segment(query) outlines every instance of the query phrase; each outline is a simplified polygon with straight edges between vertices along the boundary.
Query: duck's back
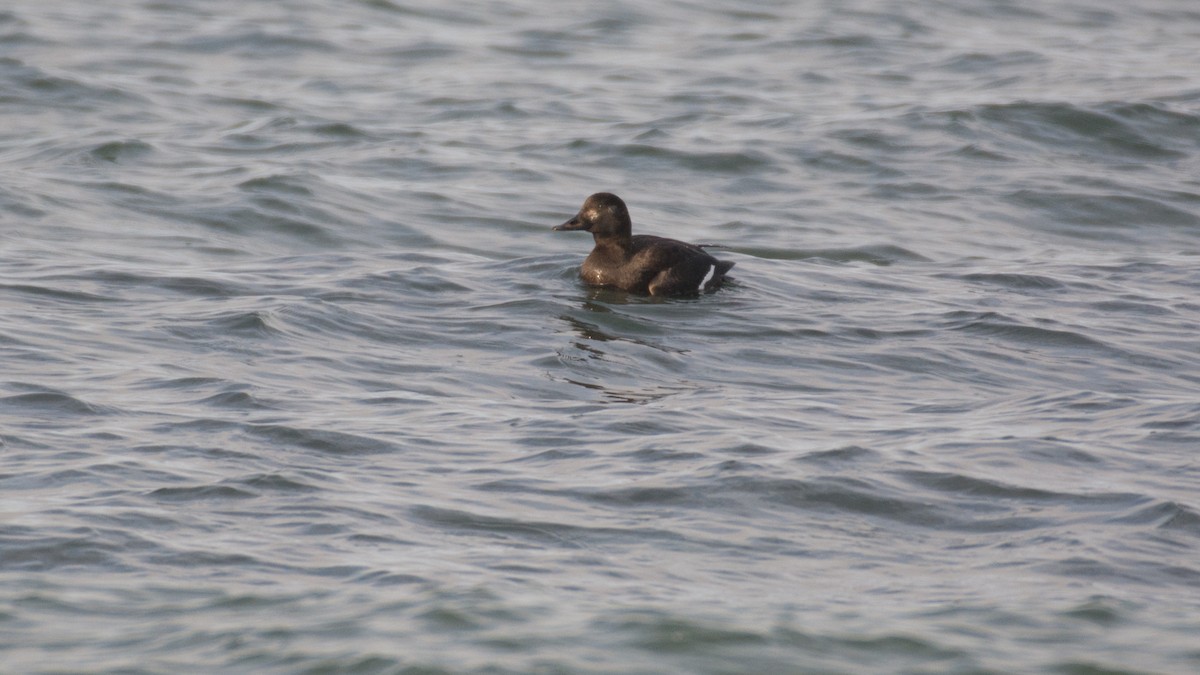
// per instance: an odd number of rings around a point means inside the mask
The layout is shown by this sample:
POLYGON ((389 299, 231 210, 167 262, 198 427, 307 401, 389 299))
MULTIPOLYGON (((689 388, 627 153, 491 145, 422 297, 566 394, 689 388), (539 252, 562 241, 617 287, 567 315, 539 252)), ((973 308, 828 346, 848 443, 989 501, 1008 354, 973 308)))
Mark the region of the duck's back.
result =
POLYGON ((619 288, 631 292, 659 295, 693 294, 714 289, 722 283, 725 275, 735 263, 716 259, 699 246, 676 240, 650 235, 635 235, 630 238, 628 248, 598 245, 581 268, 581 274, 588 283, 619 288))

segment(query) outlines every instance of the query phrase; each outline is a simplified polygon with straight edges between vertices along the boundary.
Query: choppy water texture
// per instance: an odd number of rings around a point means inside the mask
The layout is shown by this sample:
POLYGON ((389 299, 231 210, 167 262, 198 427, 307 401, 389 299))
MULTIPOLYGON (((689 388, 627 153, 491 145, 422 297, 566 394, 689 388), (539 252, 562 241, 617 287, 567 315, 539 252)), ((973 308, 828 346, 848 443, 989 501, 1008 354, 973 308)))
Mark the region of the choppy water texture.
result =
POLYGON ((1054 2, 593 2, 16 2, 0 11, 0 655, 3 672, 510 673, 1200 672, 1200 10, 1189 0, 1054 2), (737 281, 712 296, 663 301, 583 288, 574 271, 591 246, 586 235, 549 231, 599 189, 623 195, 640 231, 726 246, 737 281))

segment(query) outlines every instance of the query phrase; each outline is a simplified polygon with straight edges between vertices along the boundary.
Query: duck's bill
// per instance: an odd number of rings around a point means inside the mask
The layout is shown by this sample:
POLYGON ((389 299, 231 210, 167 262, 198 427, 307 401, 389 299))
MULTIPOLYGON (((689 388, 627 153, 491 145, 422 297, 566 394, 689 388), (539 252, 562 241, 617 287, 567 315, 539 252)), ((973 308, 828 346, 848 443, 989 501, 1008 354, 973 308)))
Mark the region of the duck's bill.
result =
POLYGON ((565 231, 580 230, 584 229, 582 222, 578 215, 559 225, 552 228, 553 231, 565 231))

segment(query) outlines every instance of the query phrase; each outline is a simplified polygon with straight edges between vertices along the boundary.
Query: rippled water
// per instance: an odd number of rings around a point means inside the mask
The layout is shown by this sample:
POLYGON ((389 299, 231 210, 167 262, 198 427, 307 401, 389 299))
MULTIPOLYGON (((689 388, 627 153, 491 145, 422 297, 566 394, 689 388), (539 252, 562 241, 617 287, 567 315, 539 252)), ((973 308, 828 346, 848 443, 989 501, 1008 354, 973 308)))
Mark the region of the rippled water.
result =
POLYGON ((1025 3, 1014 0, 699 3, 362 2, 15 2, 0 11, 0 655, 4 672, 552 673, 1197 672, 1200 663, 1200 50, 1200 11, 1184 0, 1025 3), (629 203, 637 231, 723 245, 737 280, 712 296, 665 301, 582 287, 575 274, 591 240, 550 230, 597 190, 615 191, 629 203))

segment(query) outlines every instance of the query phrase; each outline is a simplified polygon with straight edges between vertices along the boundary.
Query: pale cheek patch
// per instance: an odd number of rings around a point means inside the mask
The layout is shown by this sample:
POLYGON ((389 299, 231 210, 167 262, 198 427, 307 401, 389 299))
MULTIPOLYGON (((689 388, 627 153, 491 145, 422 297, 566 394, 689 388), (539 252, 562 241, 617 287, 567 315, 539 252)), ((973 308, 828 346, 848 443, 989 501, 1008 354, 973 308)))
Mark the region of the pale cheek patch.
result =
POLYGON ((717 268, 716 265, 710 265, 708 271, 705 276, 700 282, 697 290, 703 290, 707 284, 713 277, 717 268))

